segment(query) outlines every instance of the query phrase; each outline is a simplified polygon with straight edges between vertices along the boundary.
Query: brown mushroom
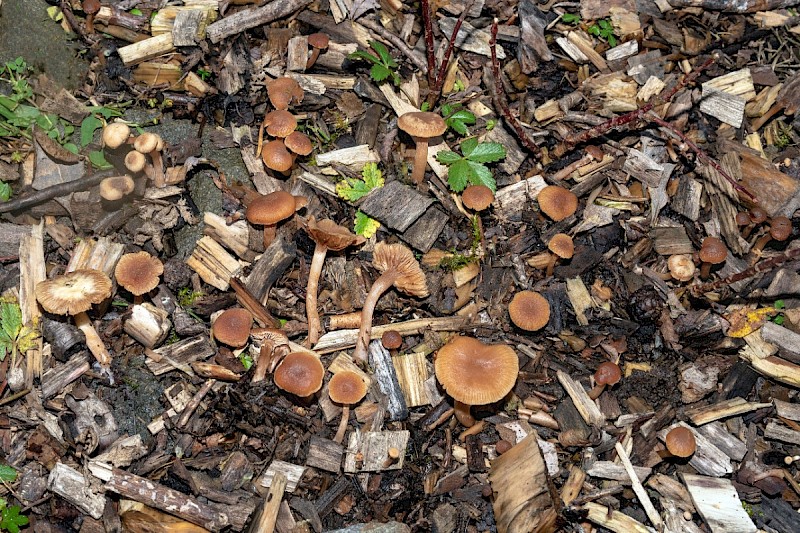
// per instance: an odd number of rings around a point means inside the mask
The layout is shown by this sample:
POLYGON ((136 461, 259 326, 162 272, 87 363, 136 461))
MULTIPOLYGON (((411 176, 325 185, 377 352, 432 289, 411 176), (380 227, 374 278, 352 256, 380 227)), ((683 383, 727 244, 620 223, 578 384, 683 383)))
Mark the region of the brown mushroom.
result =
POLYGON ((465 207, 474 211, 482 211, 488 208, 494 200, 494 195, 491 189, 484 185, 470 185, 463 190, 461 199, 465 207))
POLYGON ((388 350, 394 355, 401 346, 403 341, 402 335, 396 330, 386 330, 381 337, 381 343, 384 348, 388 350))
POLYGON ((770 222, 770 227, 769 231, 758 239, 753 246, 751 250, 756 256, 759 256, 764 247, 772 240, 782 242, 788 239, 792 233, 792 224, 790 219, 784 216, 775 216, 770 222))
POLYGON ((111 362, 111 356, 99 336, 86 312, 94 304, 99 304, 111 295, 112 284, 110 278, 102 271, 91 269, 80 269, 37 283, 35 290, 36 298, 45 310, 55 314, 70 315, 74 317, 75 324, 85 335, 87 346, 96 359, 103 367, 108 368, 111 362))
POLYGON ((146 166, 146 156, 142 153, 136 150, 132 150, 127 153, 124 159, 124 163, 126 168, 133 173, 137 173, 143 171, 146 166))
POLYGON ((124 175, 120 176, 113 176, 102 180, 99 186, 99 192, 101 197, 108 201, 116 201, 121 199, 125 196, 133 191, 135 186, 134 180, 129 175, 124 175))
POLYGON ((455 413, 460 423, 466 427, 474 426, 475 420, 470 413, 470 405, 485 405, 499 401, 509 393, 515 384, 519 371, 519 362, 515 351, 507 345, 487 345, 472 337, 460 336, 451 340, 437 352, 434 362, 435 371, 437 378, 445 390, 455 401, 455 413))
POLYGON ((162 262, 157 258, 145 251, 123 255, 116 265, 114 274, 117 283, 134 295, 134 305, 142 302, 142 295, 155 289, 164 270, 162 262))
POLYGON ((692 456, 696 450, 696 440, 693 433, 689 428, 682 426, 676 426, 668 432, 665 438, 665 442, 667 450, 666 453, 662 452, 659 454, 663 458, 672 457, 676 457, 684 459, 692 456))
POLYGON ((554 267, 559 258, 564 259, 571 259, 574 254, 574 245, 572 237, 563 233, 558 233, 552 237, 548 243, 548 248, 552 253, 551 259, 546 270, 546 276, 548 277, 552 276, 554 267))
POLYGON ((313 66, 322 50, 327 48, 329 44, 329 37, 326 33, 317 33, 309 34, 308 39, 308 43, 313 49, 310 56, 307 61, 305 68, 307 70, 313 66))
POLYGON ((104 146, 113 149, 117 148, 128 141, 130 137, 130 127, 126 124, 122 122, 114 122, 105 126, 102 135, 102 139, 104 146))
POLYGON ((416 144, 416 149, 411 179, 413 183, 418 185, 422 183, 427 163, 428 147, 429 139, 442 135, 446 131, 447 127, 441 116, 431 112, 409 112, 400 116, 398 120, 398 127, 410 135, 414 140, 416 144))
POLYGON ((324 219, 317 222, 314 217, 309 217, 305 228, 316 244, 314 253, 310 267, 306 296, 306 308, 308 327, 308 341, 309 347, 314 346, 319 339, 321 324, 317 306, 318 287, 324 261, 328 250, 339 251, 350 246, 362 244, 365 240, 363 237, 353 234, 346 228, 328 219, 324 219))
POLYGON ((259 195, 256 199, 251 202, 246 211, 246 218, 251 224, 264 225, 264 244, 267 248, 275 237, 277 224, 281 221, 290 217, 295 213, 296 207, 296 202, 294 196, 287 192, 283 191, 276 191, 267 195, 259 195))
POLYGON ((284 143, 287 149, 292 152, 299 155, 306 156, 310 154, 313 149, 313 145, 308 137, 304 134, 298 131, 294 131, 284 138, 284 143))
POLYGON ((303 101, 304 91, 294 79, 286 77, 279 77, 267 84, 267 91, 269 100, 276 109, 283 110, 287 110, 291 103, 297 104, 303 101))
POLYGON ((764 209, 756 206, 752 208, 749 212, 750 222, 743 231, 742 236, 743 238, 747 239, 755 228, 761 224, 767 221, 768 215, 764 209))
POLYGON ((101 4, 99 0, 83 0, 82 5, 82 9, 86 15, 86 23, 85 30, 88 35, 94 33, 94 28, 93 24, 96 14, 100 11, 101 4))
POLYGON ((695 265, 690 254, 676 254, 670 256, 667 261, 670 277, 677 281, 685 282, 692 279, 696 270, 695 265))
POLYGON ((570 191, 562 187, 556 186, 546 186, 540 192, 537 198, 542 212, 543 212, 554 221, 558 222, 570 216, 576 212, 578 204, 578 200, 576 195, 570 191))
POLYGON ((294 159, 282 141, 278 140, 272 140, 264 145, 261 152, 262 160, 268 168, 284 173, 288 173, 294 164, 294 159))
POLYGON ((546 326, 550 318, 550 306, 548 301, 540 293, 533 291, 521 291, 516 293, 509 305, 509 314, 512 321, 517 327, 527 331, 536 331, 546 326))
POLYGON ((594 377, 596 384, 588 393, 588 396, 592 399, 597 399, 602 393, 606 386, 612 386, 618 383, 621 379, 622 375, 620 367, 612 362, 608 361, 600 364, 595 372, 594 377))
POLYGON ((377 301, 384 292, 394 285, 399 290, 412 296, 423 298, 429 295, 426 278, 413 254, 410 249, 401 244, 387 244, 379 241, 373 252, 373 266, 382 272, 373 284, 365 300, 362 310, 361 325, 353 357, 358 363, 367 364, 367 350, 371 335, 372 318, 377 301))
POLYGON ((137 151, 150 156, 153 166, 153 182, 156 187, 161 188, 165 186, 166 182, 162 159, 160 152, 163 146, 163 141, 159 135, 150 132, 146 132, 138 136, 134 141, 134 147, 137 151))
POLYGON ((308 399, 321 389, 325 370, 317 356, 310 352, 292 352, 287 355, 276 369, 274 373, 274 384, 281 389, 302 399, 308 399))
POLYGON ((265 377, 267 373, 272 373, 285 356, 291 352, 288 336, 282 330, 271 328, 255 328, 250 331, 250 335, 253 339, 253 344, 260 344, 259 355, 254 373, 251 381, 254 383, 262 381, 265 377))
POLYGON ((727 256, 728 252, 727 248, 723 242, 718 238, 714 237, 706 237, 703 241, 699 254, 701 262, 700 278, 704 280, 708 278, 710 271, 712 265, 720 264, 724 262, 727 256))
POLYGON ((328 393, 331 401, 342 406, 342 413, 340 423, 333 439, 335 443, 342 443, 349 419, 350 407, 358 403, 365 397, 367 390, 366 384, 358 373, 347 370, 343 370, 336 373, 330 380, 328 384, 328 393))
POLYGON ((224 311, 218 316, 212 325, 212 336, 218 341, 229 346, 236 348, 240 348, 246 345, 248 341, 253 321, 253 316, 248 310, 240 308, 232 308, 224 311))
POLYGON ((263 120, 263 124, 268 134, 274 137, 278 137, 282 138, 286 137, 296 130, 297 126, 297 122, 293 114, 285 110, 279 109, 266 114, 263 120))

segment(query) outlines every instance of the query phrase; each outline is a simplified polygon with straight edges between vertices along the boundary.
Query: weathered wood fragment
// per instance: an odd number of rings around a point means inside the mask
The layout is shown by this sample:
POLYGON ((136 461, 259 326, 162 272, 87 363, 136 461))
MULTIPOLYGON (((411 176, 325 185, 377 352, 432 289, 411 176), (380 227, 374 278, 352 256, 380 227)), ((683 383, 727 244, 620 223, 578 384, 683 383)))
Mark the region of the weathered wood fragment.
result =
POLYGON ((702 84, 702 99, 700 105, 700 110, 736 128, 740 128, 744 117, 745 104, 756 96, 755 91, 749 67, 717 77, 702 84))
POLYGON ((779 349, 780 356, 795 363, 800 363, 800 335, 785 327, 780 326, 767 320, 760 329, 761 336, 764 341, 777 345, 779 349))
POLYGON ((331 440, 312 436, 309 442, 309 448, 306 460, 306 466, 317 468, 336 474, 340 473, 344 449, 342 445, 331 440))
POLYGON ((280 278, 296 256, 296 246, 280 236, 274 240, 257 261, 253 265, 245 284, 248 289, 256 299, 265 305, 269 291, 274 283, 280 278))
MULTIPOLYGON (((36 285, 46 279, 46 268, 44 252, 44 220, 37 224, 28 226, 29 233, 22 236, 19 246, 19 258, 20 278, 19 301, 22 323, 32 325, 38 323, 42 316, 35 294, 36 285)), ((26 371, 26 382, 31 383, 34 376, 39 377, 42 372, 42 343, 39 339, 35 346, 25 351, 26 371)))
POLYGON ((698 512, 706 522, 713 533, 755 533, 757 529, 743 507, 736 490, 730 480, 683 473, 680 475, 686 486, 694 504, 698 512))
POLYGON ((269 533, 275 530, 279 510, 287 483, 287 477, 278 471, 274 476, 268 492, 261 503, 256 515, 252 522, 248 531, 251 533, 269 533))
POLYGON ((427 360, 424 353, 413 353, 397 355, 392 358, 392 362, 395 369, 402 392, 408 407, 416 407, 430 404, 425 387, 425 382, 428 378, 427 360))
POLYGON ((773 400, 778 416, 789 420, 800 421, 800 404, 796 403, 787 402, 777 399, 773 399, 773 400))
POLYGON ((130 315, 124 323, 124 331, 144 346, 151 349, 161 344, 167 337, 171 328, 171 323, 167 311, 158 308, 147 302, 132 306, 130 315))
POLYGON ((414 189, 397 181, 393 181, 373 191, 364 199, 360 207, 363 212, 391 228, 401 232, 406 231, 417 219, 421 217, 430 206, 434 200, 428 196, 421 194, 414 189), (404 209, 396 209, 397 205, 402 205, 404 209))
POLYGON ((251 251, 248 245, 248 226, 246 220, 241 220, 237 221, 232 224, 227 224, 224 218, 212 212, 205 212, 203 218, 205 224, 204 233, 233 252, 238 256, 246 261, 251 262, 255 258, 255 254, 251 251))
POLYGON ((584 388, 576 381, 563 371, 557 371, 557 377, 560 383, 572 400, 576 408, 585 422, 590 426, 601 427, 605 422, 605 418, 596 405, 589 397, 584 388))
POLYGON ((152 351, 156 356, 160 358, 158 362, 150 358, 146 361, 148 368, 157 376, 175 369, 186 371, 188 366, 191 362, 207 358, 214 354, 214 350, 207 336, 199 335, 194 337, 183 339, 175 343, 166 345, 152 351))
POLYGON ((85 350, 74 355, 66 362, 51 368, 43 373, 41 381, 41 389, 42 399, 47 399, 66 389, 68 385, 81 377, 86 372, 90 369, 88 353, 85 350))
POLYGON ((175 50, 171 33, 165 33, 160 35, 136 42, 118 49, 119 55, 125 65, 130 66, 151 59, 155 58, 163 54, 169 53, 175 50))
POLYGON ((694 252, 694 248, 692 243, 688 236, 684 227, 655 227, 651 229, 650 233, 655 251, 661 255, 690 254, 694 252))
MULTIPOLYGON (((387 325, 373 326, 371 333, 371 339, 379 339, 387 330, 395 330, 404 335, 418 334, 425 330, 438 331, 460 331, 468 322, 468 318, 456 316, 454 317, 436 317, 421 319, 414 319, 387 325)), ((354 347, 358 334, 358 329, 343 329, 329 332, 322 336, 313 351, 323 354, 354 347)))
POLYGON ((662 520, 652 503, 647 493, 642 485, 626 451, 624 446, 620 442, 616 442, 615 449, 619 458, 628 474, 632 484, 632 488, 653 526, 659 531, 662 526, 662 520))
POLYGON ((286 487, 286 491, 293 493, 301 479, 306 468, 305 466, 297 465, 279 460, 274 460, 267 469, 261 476, 258 482, 262 487, 270 487, 275 475, 279 473, 285 476, 287 480, 286 487))
POLYGON ((208 26, 207 31, 207 36, 214 44, 227 37, 237 34, 254 27, 264 25, 287 16, 309 4, 310 0, 275 0, 262 6, 239 11, 208 26))
POLYGON ((112 242, 110 238, 106 237, 101 237, 97 240, 91 239, 82 239, 75 248, 69 261, 66 268, 66 272, 71 272, 80 269, 93 269, 100 270, 113 279, 114 270, 119 259, 124 252, 124 245, 112 242))
POLYGON ((776 422, 771 420, 769 421, 764 429, 764 437, 768 439, 773 439, 797 445, 800 445, 800 431, 793 430, 776 422))
POLYGON ((616 533, 648 533, 652 530, 636 520, 621 512, 616 510, 610 510, 607 506, 592 502, 588 502, 581 507, 588 511, 587 518, 590 521, 616 533))
POLYGON ((47 484, 47 488, 93 518, 98 519, 102 517, 106 502, 103 494, 94 491, 88 479, 82 474, 68 465, 58 462, 50 472, 47 484))
POLYGON ((368 431, 364 432, 354 431, 350 433, 344 464, 344 471, 349 473, 382 471, 383 470, 401 470, 404 463, 405 452, 410 434, 406 429, 399 431, 368 431), (390 448, 394 448, 400 451, 397 461, 390 465, 385 465, 390 448))
POLYGON ((222 291, 228 291, 230 277, 239 275, 243 266, 218 243, 210 237, 204 236, 197 243, 196 247, 189 258, 185 262, 191 268, 207 283, 222 291))
POLYGON ((720 477, 731 473, 733 469, 729 456, 722 451, 713 443, 695 429, 682 422, 677 423, 658 432, 658 438, 663 442, 670 429, 679 426, 689 429, 693 432, 696 442, 696 451, 689 460, 689 464, 701 474, 716 477, 720 477))
POLYGON ((370 366, 373 370, 372 376, 377 382, 378 386, 381 391, 387 398, 387 411, 390 416, 390 420, 403 420, 408 417, 408 411, 402 391, 400 387, 395 369, 390 355, 379 340, 371 341, 368 348, 370 366))
MULTIPOLYGON (((627 485, 631 485, 631 479, 623 465, 610 461, 595 461, 586 469, 586 473, 590 476, 602 479, 608 479, 618 481, 623 484, 627 485)), ((633 468, 639 480, 643 482, 647 479, 653 469, 645 467, 635 466, 633 468)))
POLYGON ((367 162, 379 163, 380 158, 376 152, 370 148, 368 144, 357 146, 339 149, 319 154, 316 156, 316 160, 319 165, 329 165, 336 163, 355 167, 359 172, 367 162))
POLYGON ((766 403, 748 402, 740 397, 736 397, 715 404, 694 406, 686 410, 686 414, 696 426, 701 426, 710 422, 771 406, 771 403, 766 403))

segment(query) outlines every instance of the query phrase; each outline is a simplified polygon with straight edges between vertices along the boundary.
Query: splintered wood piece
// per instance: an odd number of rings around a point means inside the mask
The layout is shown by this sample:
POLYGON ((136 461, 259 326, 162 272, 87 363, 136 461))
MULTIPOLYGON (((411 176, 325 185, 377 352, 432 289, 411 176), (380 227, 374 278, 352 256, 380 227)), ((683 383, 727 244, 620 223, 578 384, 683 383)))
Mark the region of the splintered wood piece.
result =
MULTIPOLYGON (((460 331, 468 322, 468 318, 456 316, 454 317, 437 317, 411 320, 397 323, 375 326, 371 329, 371 339, 379 339, 387 330, 395 330, 405 336, 419 334, 425 330, 438 331, 460 331)), ((322 336, 319 341, 314 347, 314 351, 320 354, 325 354, 354 347, 359 333, 357 329, 342 330, 332 331, 322 336)))
POLYGON ((554 530, 557 514, 551 493, 546 464, 538 445, 536 432, 533 432, 524 439, 491 463, 489 481, 495 494, 493 506, 498 532, 542 532, 554 530))
POLYGON ((353 361, 352 357, 345 352, 342 352, 333 359, 328 366, 328 370, 333 374, 343 371, 348 371, 353 372, 359 375, 366 385, 368 390, 371 387, 373 380, 370 375, 366 373, 357 365, 353 361))
POLYGON ((578 465, 572 465, 570 468, 569 477, 562 487, 561 492, 561 498, 564 505, 570 505, 579 495, 583 487, 584 482, 586 478, 586 473, 578 465))
MULTIPOLYGON (((631 485, 631 479, 626 469, 621 464, 610 461, 595 461, 586 469, 586 473, 590 476, 602 479, 607 479, 617 481, 625 485, 631 485)), ((634 465, 633 469, 640 482, 644 482, 652 472, 651 468, 642 467, 634 465)))
POLYGON ((511 218, 522 213, 547 185, 542 176, 538 175, 521 181, 498 190, 495 196, 494 208, 496 214, 500 217, 511 218))
POLYGON ((729 479, 702 476, 683 473, 679 475, 686 486, 697 511, 706 522, 713 533, 755 533, 757 529, 745 510, 735 488, 729 479))
POLYGON ((586 326, 589 324, 588 318, 586 317, 585 312, 592 307, 593 303, 589 292, 582 280, 579 277, 566 279, 566 294, 572 305, 575 312, 577 322, 581 325, 586 326))
POLYGON ((261 502, 261 506, 249 530, 254 533, 269 533, 274 532, 279 511, 287 484, 287 478, 282 472, 276 472, 272 480, 268 493, 261 502))
POLYGON ((166 84, 173 90, 177 89, 177 85, 182 76, 182 68, 178 65, 167 63, 162 63, 145 61, 138 64, 133 71, 133 75, 134 81, 150 86, 166 84))
POLYGON ((203 335, 199 335, 189 338, 183 339, 175 343, 163 346, 153 351, 161 359, 158 362, 148 358, 146 364, 153 374, 157 376, 176 369, 186 371, 184 367, 195 361, 207 358, 214 354, 214 350, 207 336, 203 335))
MULTIPOLYGON (((614 61, 632 56, 638 53, 639 50, 638 41, 633 39, 607 50, 605 54, 605 59, 608 61, 614 61)), ((657 79, 654 76, 653 79, 657 79)), ((646 101, 646 99, 642 101, 646 101)))
POLYGON ((774 421, 769 421, 764 430, 764 438, 773 439, 793 444, 800 445, 800 431, 793 430, 781 425, 774 421))
POLYGON ((309 441, 309 447, 306 462, 306 466, 317 468, 323 470, 337 474, 340 472, 344 447, 340 444, 328 439, 323 439, 312 435, 309 441))
POLYGON ((248 240, 249 231, 247 223, 244 219, 237 221, 232 224, 228 224, 224 218, 212 212, 205 212, 203 219, 205 224, 204 233, 234 252, 239 257, 247 261, 252 261, 255 257, 249 246, 248 240))
POLYGON ((647 486, 659 493, 662 499, 667 499, 676 503, 680 509, 687 511, 693 514, 696 510, 689 494, 684 485, 674 478, 663 474, 657 473, 647 481, 647 486))
POLYGON ((414 189, 398 181, 392 181, 383 187, 373 190, 364 200, 359 207, 363 212, 383 223, 390 228, 400 231, 405 231, 419 218, 425 213, 434 201, 430 196, 420 194, 414 189), (402 205, 404 209, 397 209, 396 205, 402 205))
POLYGON ((572 400, 582 419, 590 426, 601 427, 605 422, 605 418, 595 403, 591 400, 581 384, 574 380, 565 372, 558 370, 557 377, 560 383, 572 400))
POLYGON ((121 437, 109 446, 105 451, 94 458, 95 460, 106 463, 110 463, 117 467, 128 466, 134 461, 148 454, 148 449, 144 444, 141 435, 137 434, 132 436, 121 437))
POLYGON ((274 240, 261 256, 253 265, 250 273, 245 282, 247 288, 251 293, 261 304, 266 305, 269 291, 274 283, 280 278, 296 256, 296 246, 281 236, 274 240))
POLYGON ((290 74, 290 77, 296 80, 301 87, 308 93, 317 94, 321 95, 326 93, 328 89, 343 90, 351 90, 354 88, 357 78, 349 76, 322 74, 290 74))
POLYGON ((158 308, 147 302, 131 306, 131 315, 125 320, 124 327, 125 332, 147 348, 151 349, 160 344, 166 339, 172 326, 169 318, 169 314, 166 310, 158 308))
POLYGON ((47 399, 64 390, 71 383, 77 380, 90 369, 88 351, 84 350, 74 355, 65 363, 56 365, 43 373, 41 381, 41 391, 42 399, 47 399))
POLYGON ((698 427, 695 429, 729 456, 733 460, 741 462, 747 451, 747 445, 729 432, 721 422, 712 422, 698 427))
POLYGON ((380 340, 371 341, 368 347, 369 364, 373 371, 373 376, 376 381, 381 392, 386 396, 387 400, 386 408, 389 415, 390 420, 403 420, 408 417, 408 411, 389 352, 383 346, 380 340))
POLYGON ((304 35, 295 36, 290 39, 289 40, 287 48, 286 69, 291 72, 304 72, 308 61, 308 55, 309 51, 308 42, 308 37, 304 35))
POLYGON ((93 518, 98 519, 102 517, 106 502, 103 494, 94 492, 89 481, 78 471, 58 461, 50 472, 47 483, 47 488, 93 518))
POLYGON ((663 443, 668 432, 675 427, 680 426, 691 430, 694 435, 696 442, 696 450, 689 460, 689 465, 702 474, 710 476, 719 477, 732 473, 733 469, 730 459, 731 458, 695 429, 682 422, 681 421, 658 432, 658 437, 663 443))
POLYGON ((752 78, 749 67, 717 77, 702 84, 702 94, 700 106, 701 111, 718 119, 736 128, 740 128, 744 117, 745 104, 756 96, 752 78))
POLYGON ((607 62, 594 50, 594 46, 590 38, 585 33, 577 31, 571 31, 567 33, 567 40, 577 48, 596 68, 602 72, 608 72, 609 70, 607 62))
MULTIPOLYGON (((171 31, 173 39, 174 46, 194 46, 205 37, 205 30, 209 17, 208 13, 200 9, 194 9, 190 8, 181 10, 176 13, 171 31)), ((164 9, 160 9, 157 14, 161 14, 164 9)))
MULTIPOLYGON (((796 363, 800 362, 800 334, 794 332, 786 327, 780 326, 772 322, 766 321, 759 330, 763 341, 777 345, 783 358, 796 363)), ((22 253, 19 257, 22 258, 22 253)))
POLYGON ((286 491, 293 493, 301 479, 306 468, 305 466, 297 465, 279 460, 274 460, 260 478, 259 484, 264 487, 270 487, 275 475, 279 473, 283 475, 287 479, 286 487, 286 491))
POLYGON ((288 0, 284 1, 273 1, 259 7, 245 9, 232 14, 208 26, 207 31, 207 36, 215 44, 227 37, 238 34, 254 27, 264 25, 287 16, 311 3, 311 0, 288 0))
POLYGON ((363 432, 355 431, 350 433, 344 464, 344 471, 348 473, 369 472, 388 470, 400 470, 404 462, 407 444, 411 433, 405 429, 401 431, 389 431, 363 432), (397 460, 387 465, 387 461, 391 447, 399 451, 397 460))
POLYGON ((336 163, 348 166, 354 166, 359 172, 366 163, 372 162, 376 163, 380 162, 380 158, 376 152, 370 148, 368 144, 339 149, 315 155, 318 165, 329 165, 336 163))
POLYGON ((632 488, 643 508, 644 508, 648 518, 656 529, 660 531, 662 524, 662 520, 652 503, 647 493, 642 485, 626 451, 622 443, 618 442, 615 445, 615 449, 622 464, 627 472, 632 484, 632 488))
POLYGON ((299 179, 318 190, 335 197, 337 196, 335 183, 334 183, 329 179, 310 172, 304 172, 298 175, 299 179))
MULTIPOLYGON (((19 247, 19 288, 19 304, 21 312, 22 324, 34 325, 39 321, 42 315, 35 294, 35 288, 38 283, 46 279, 46 270, 43 240, 44 233, 43 220, 38 224, 29 226, 30 233, 21 237, 19 247)), ((26 381, 31 383, 34 376, 42 376, 42 342, 40 338, 36 344, 25 352, 26 370, 26 381)))
POLYGON ((403 354, 392 357, 392 362, 396 372, 399 384, 408 407, 416 407, 430 404, 425 387, 425 382, 428 378, 427 360, 424 353, 411 353, 407 354, 403 354))
POLYGON ((117 51, 124 64, 129 66, 152 59, 175 50, 171 33, 165 33, 160 35, 139 41, 120 48, 117 51))
POLYGON ((415 249, 426 253, 433 245, 449 220, 449 216, 440 209, 435 207, 431 207, 426 211, 406 230, 401 234, 401 238, 415 249))
MULTIPOLYGON (((158 35, 169 32, 174 32, 175 26, 189 23, 180 21, 182 15, 189 13, 194 18, 198 12, 201 17, 196 27, 200 24, 204 33, 207 22, 214 21, 217 17, 218 4, 217 0, 187 0, 180 6, 164 6, 156 12, 150 22, 151 35, 158 35)), ((175 43, 176 46, 190 46, 196 44, 196 40, 185 44, 181 44, 175 43)), ((204 34, 197 37, 200 39, 204 38, 204 34)))
POLYGON ((227 368, 220 365, 196 361, 191 363, 191 367, 198 376, 205 378, 214 379, 229 382, 235 382, 240 380, 242 376, 227 368))
POLYGON ((681 227, 655 227, 651 229, 650 234, 653 241, 654 248, 657 253, 661 255, 689 254, 693 253, 694 249, 693 245, 687 234, 685 228, 681 227))
POLYGON ((774 399, 773 402, 775 406, 778 416, 795 421, 800 421, 800 404, 787 402, 778 399, 774 399))
POLYGON ((606 506, 592 502, 588 502, 581 507, 588 511, 587 519, 596 524, 617 533, 651 533, 652 530, 643 524, 623 513, 615 510, 611 510, 606 506))
POLYGON ((771 403, 766 403, 748 402, 739 396, 710 405, 701 405, 687 409, 686 414, 691 420, 694 425, 699 426, 721 419, 742 414, 748 412, 771 406, 771 403))
POLYGON ((231 277, 236 276, 241 272, 242 266, 237 259, 230 254, 218 243, 210 237, 204 236, 197 243, 196 247, 189 258, 184 262, 192 269, 207 283, 222 291, 227 291, 229 287, 229 281, 231 277))
POLYGON ((114 270, 118 261, 124 252, 124 245, 112 242, 108 237, 102 237, 96 240, 92 239, 82 239, 75 248, 66 268, 66 272, 72 272, 79 269, 94 269, 102 271, 111 278, 114 279, 114 270))
POLYGON ((776 380, 794 387, 800 387, 800 366, 776 356, 770 356, 762 358, 756 357, 743 349, 739 355, 748 361, 751 365, 753 369, 762 374, 776 380))

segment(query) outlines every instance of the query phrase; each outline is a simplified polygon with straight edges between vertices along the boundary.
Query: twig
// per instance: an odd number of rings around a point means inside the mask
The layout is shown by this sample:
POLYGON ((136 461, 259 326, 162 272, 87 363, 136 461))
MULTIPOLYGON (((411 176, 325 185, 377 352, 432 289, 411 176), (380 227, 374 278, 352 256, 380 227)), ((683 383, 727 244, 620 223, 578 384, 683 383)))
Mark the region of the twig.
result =
MULTIPOLYGON (((433 109, 435 105, 440 98, 450 61, 454 48, 457 36, 469 10, 471 9, 473 2, 470 2, 463 10, 455 24, 441 63, 439 67, 433 87, 427 98, 429 109, 433 109)), ((429 73, 429 78, 433 77, 429 73)))
POLYGON ((176 422, 176 427, 183 428, 189 421, 192 415, 200 404, 203 399, 211 389, 216 382, 216 379, 208 379, 187 404, 182 411, 180 419, 176 422))
POLYGON ((492 23, 490 46, 491 53, 492 71, 494 78, 495 90, 492 96, 496 106, 500 109, 506 121, 514 130, 523 145, 536 155, 537 157, 541 155, 541 150, 528 136, 524 130, 519 120, 512 114, 505 101, 505 93, 500 76, 500 70, 496 52, 496 42, 498 30, 498 20, 496 17, 492 23))
POLYGON ((760 273, 766 272, 778 267, 787 262, 800 256, 800 247, 787 250, 781 254, 758 263, 740 272, 732 274, 724 278, 711 282, 692 285, 689 291, 696 296, 700 296, 705 293, 713 291, 724 286, 728 286, 733 283, 752 277, 760 273))
POLYGON ((424 61, 398 36, 388 31, 379 24, 370 19, 362 18, 359 23, 373 32, 383 39, 387 41, 391 44, 412 61, 419 70, 430 76, 429 70, 424 61))
POLYGON ((421 0, 421 6, 423 19, 424 35, 426 44, 427 64, 427 70, 428 86, 432 87, 434 84, 435 58, 434 53, 434 42, 432 22, 432 13, 429 0, 421 0))
POLYGON ((5 405, 25 396, 31 392, 31 389, 27 388, 10 395, 0 401, 0 406, 5 405))
POLYGON ((79 191, 85 190, 98 184, 104 179, 119 174, 117 170, 112 169, 102 171, 71 181, 58 184, 0 204, 0 214, 15 211, 32 207, 48 201, 55 198, 79 191))

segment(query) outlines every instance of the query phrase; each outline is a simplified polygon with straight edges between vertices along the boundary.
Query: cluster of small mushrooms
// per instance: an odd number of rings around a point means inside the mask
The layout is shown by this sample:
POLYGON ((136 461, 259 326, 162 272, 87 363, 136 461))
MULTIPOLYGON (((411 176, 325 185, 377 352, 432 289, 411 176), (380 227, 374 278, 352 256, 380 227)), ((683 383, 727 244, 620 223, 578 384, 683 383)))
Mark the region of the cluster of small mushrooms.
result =
POLYGON ((112 201, 119 200, 134 190, 135 186, 134 178, 142 175, 151 180, 154 186, 160 188, 166 186, 166 177, 163 161, 161 154, 164 147, 164 141, 158 134, 147 132, 137 136, 133 136, 130 127, 125 122, 116 122, 106 125, 103 130, 102 137, 104 146, 111 150, 128 150, 124 157, 124 163, 128 174, 106 178, 100 183, 100 194, 105 200, 112 201))
POLYGON ((290 172, 297 155, 307 156, 312 152, 313 146, 309 138, 297 130, 297 121, 294 115, 288 110, 291 105, 302 102, 304 95, 304 91, 294 79, 287 77, 282 77, 272 80, 267 86, 268 98, 274 109, 265 115, 260 130, 256 155, 260 154, 265 165, 272 170, 286 174, 290 172), (264 144, 263 135, 265 130, 272 139, 264 144))

